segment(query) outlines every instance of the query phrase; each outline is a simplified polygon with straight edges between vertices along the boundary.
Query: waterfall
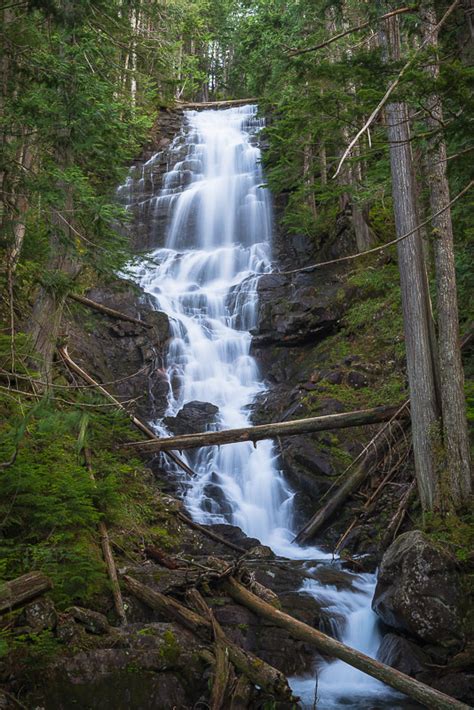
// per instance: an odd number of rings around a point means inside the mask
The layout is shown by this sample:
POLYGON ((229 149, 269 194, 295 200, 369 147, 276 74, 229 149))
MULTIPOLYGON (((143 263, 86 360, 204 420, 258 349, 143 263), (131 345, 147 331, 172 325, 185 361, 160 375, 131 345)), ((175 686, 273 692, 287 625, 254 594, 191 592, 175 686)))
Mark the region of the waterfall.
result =
MULTIPOLYGON (((169 390, 167 416, 175 416, 187 402, 208 402, 218 407, 217 429, 250 425, 250 407, 257 394, 266 389, 255 360, 250 353, 251 331, 257 320, 257 282, 260 275, 271 270, 272 213, 270 195, 264 184, 257 138, 263 124, 256 114, 256 106, 248 106, 216 111, 187 111, 182 133, 174 140, 170 153, 173 163, 164 178, 161 190, 154 189, 153 167, 160 160, 155 156, 118 191, 123 202, 139 206, 138 222, 151 218, 164 224, 165 241, 136 268, 135 277, 143 290, 153 298, 157 309, 168 313, 173 335, 167 352, 166 373, 169 390)), ((250 443, 204 448, 183 457, 198 475, 185 482, 184 501, 193 518, 202 523, 229 523, 239 526, 248 535, 256 538, 282 556, 314 561, 332 557, 317 548, 303 548, 293 545, 293 491, 283 477, 272 442, 263 440, 256 446, 250 443)), ((310 579, 303 592, 331 598, 331 604, 346 620, 341 639, 374 656, 379 640, 370 603, 375 580, 372 575, 359 575, 355 591, 329 591, 310 579)), ((339 661, 320 669, 320 708, 339 707, 337 697, 343 697, 344 707, 360 707, 346 700, 356 694, 358 699, 386 691, 384 687, 339 661)), ((294 679, 295 690, 308 694, 308 682, 314 691, 314 680, 294 679)), ((165 433, 162 421, 154 423, 158 431, 165 433)))

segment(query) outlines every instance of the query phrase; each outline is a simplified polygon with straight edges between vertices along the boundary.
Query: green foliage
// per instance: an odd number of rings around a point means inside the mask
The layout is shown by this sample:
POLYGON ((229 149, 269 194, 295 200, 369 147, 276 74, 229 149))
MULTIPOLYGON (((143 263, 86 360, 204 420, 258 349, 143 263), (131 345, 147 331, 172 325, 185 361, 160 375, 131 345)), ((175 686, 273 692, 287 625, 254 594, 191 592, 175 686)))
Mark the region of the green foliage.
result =
POLYGON ((94 596, 107 590, 107 582, 98 539, 97 525, 101 518, 109 522, 137 520, 137 508, 144 505, 142 489, 134 502, 136 486, 129 486, 130 477, 142 476, 139 463, 133 459, 125 459, 114 447, 115 438, 132 438, 127 417, 114 411, 102 413, 93 409, 86 420, 80 406, 85 396, 78 399, 77 405, 65 408, 51 399, 45 399, 36 404, 19 406, 12 398, 0 396, 0 410, 4 416, 0 430, 0 460, 8 461, 16 447, 18 452, 14 463, 3 470, 0 480, 0 557, 3 563, 2 575, 8 579, 33 569, 41 569, 53 579, 53 598, 62 607, 75 603, 86 603, 94 596), (85 443, 90 446, 95 480, 91 476, 84 463, 82 451, 85 443))
POLYGON ((425 513, 424 518, 424 531, 429 534, 431 538, 443 548, 448 549, 454 554, 461 563, 469 561, 474 547, 474 516, 471 511, 469 513, 458 515, 451 513, 443 516, 433 513, 425 513))

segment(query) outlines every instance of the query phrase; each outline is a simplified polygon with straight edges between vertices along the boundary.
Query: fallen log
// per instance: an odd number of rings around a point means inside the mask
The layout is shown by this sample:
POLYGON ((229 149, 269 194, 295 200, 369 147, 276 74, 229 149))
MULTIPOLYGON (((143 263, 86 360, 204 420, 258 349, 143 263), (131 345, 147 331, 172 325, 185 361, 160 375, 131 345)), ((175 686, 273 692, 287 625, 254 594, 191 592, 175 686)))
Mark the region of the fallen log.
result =
POLYGON ((34 571, 26 574, 0 585, 0 613, 5 613, 28 602, 52 588, 52 583, 50 579, 41 572, 34 571))
POLYGON ((152 325, 133 317, 129 316, 114 309, 107 307, 79 294, 70 293, 67 297, 90 308, 115 319, 129 322, 147 328, 152 328, 152 325))
MULTIPOLYGON (((133 424, 151 439, 158 441, 160 440, 155 433, 135 416, 129 413, 122 403, 118 400, 78 365, 70 358, 66 345, 58 349, 59 354, 68 368, 80 376, 86 382, 94 386, 108 399, 112 402, 129 417, 133 424)), ((194 471, 173 452, 166 452, 166 455, 179 467, 189 475, 194 476, 194 471)))
POLYGON ((257 103, 259 98, 253 97, 250 98, 229 100, 198 102, 177 102, 177 108, 182 109, 216 109, 257 103))
POLYGON ((255 614, 286 630, 295 638, 310 644, 317 648, 321 653, 341 660, 384 683, 398 691, 407 695, 431 710, 469 710, 469 706, 426 685, 397 670, 386 665, 334 639, 277 609, 253 594, 231 577, 226 579, 222 584, 223 588, 235 601, 251 610, 255 614))
MULTIPOLYGON (((256 442, 263 439, 276 438, 283 435, 299 435, 335 429, 370 425, 385 422, 390 419, 399 411, 400 407, 390 407, 382 406, 371 409, 349 412, 275 423, 232 429, 169 437, 146 442, 131 442, 126 445, 161 451, 178 450, 208 446, 247 442, 256 442)), ((408 413, 399 412, 401 418, 407 417, 408 413)))
POLYGON ((171 570, 175 570, 179 568, 179 564, 172 557, 156 546, 147 545, 144 550, 146 557, 155 561, 166 568, 171 570))
MULTIPOLYGON (((390 446, 389 440, 382 436, 397 416, 401 416, 405 410, 408 417, 408 402, 405 402, 396 412, 387 423, 373 438, 357 458, 360 462, 353 472, 347 476, 341 485, 323 507, 319 509, 297 534, 294 541, 300 543, 306 542, 313 537, 343 503, 351 493, 358 489, 363 482, 369 475, 374 464, 386 453, 390 446), (367 456, 363 457, 366 452, 367 456)), ((402 425, 402 432, 409 426, 406 420, 402 425)))
MULTIPOLYGON (((211 621, 191 610, 170 597, 168 597, 125 575, 122 579, 127 590, 152 609, 156 610, 173 619, 198 635, 203 635, 205 639, 209 640, 213 632, 211 621)), ((254 684, 259 686, 279 700, 292 701, 293 697, 285 677, 282 673, 254 655, 242 649, 225 637, 225 642, 230 662, 254 684)))
POLYGON ((213 613, 197 589, 190 589, 186 595, 186 600, 191 602, 196 611, 201 614, 211 622, 214 637, 215 657, 214 670, 210 702, 210 706, 211 710, 224 710, 225 706, 225 701, 233 674, 233 667, 229 660, 229 656, 227 646, 227 640, 221 626, 217 621, 213 613))

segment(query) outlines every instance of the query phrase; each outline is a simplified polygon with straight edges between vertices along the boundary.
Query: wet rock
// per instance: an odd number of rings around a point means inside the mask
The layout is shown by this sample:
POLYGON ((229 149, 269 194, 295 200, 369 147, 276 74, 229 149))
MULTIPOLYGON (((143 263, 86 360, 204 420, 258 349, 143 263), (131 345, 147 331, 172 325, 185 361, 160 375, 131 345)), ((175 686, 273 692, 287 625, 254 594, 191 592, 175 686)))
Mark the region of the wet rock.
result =
POLYGON ((219 408, 208 402, 192 401, 185 404, 175 417, 165 417, 164 422, 175 435, 181 435, 195 433, 199 433, 207 430, 212 425, 216 424, 218 416, 219 408))
POLYGON ((258 282, 259 307, 258 327, 251 332, 257 345, 268 345, 273 343, 286 346, 304 343, 308 341, 314 342, 329 332, 336 324, 345 310, 345 292, 337 275, 329 276, 323 288, 316 288, 311 274, 300 273, 295 275, 273 274, 263 275, 258 282))
POLYGON ((38 681, 37 686, 42 692, 41 706, 48 710, 67 710, 71 707, 79 707, 87 710, 100 707, 106 710, 127 710, 132 707, 148 710, 159 708, 166 710, 178 707, 183 709, 192 707, 195 698, 206 689, 206 666, 200 658, 200 644, 196 637, 176 625, 164 623, 127 627, 122 633, 122 639, 118 643, 115 634, 111 641, 113 647, 84 651, 69 658, 63 657, 47 670, 38 681))
POLYGON ((83 624, 87 631, 94 634, 102 634, 110 632, 110 626, 105 616, 98 612, 80 607, 71 607, 68 611, 74 619, 83 624))
MULTIPOLYGON (((210 513, 227 516, 229 519, 233 511, 232 507, 228 501, 222 488, 217 482, 210 482, 203 487, 203 497, 202 506, 204 510, 210 513)), ((213 476, 217 476, 216 474, 212 474, 213 476)))
POLYGON ((275 559, 275 555, 271 549, 271 548, 265 545, 259 545, 254 547, 253 547, 246 553, 245 557, 255 560, 259 559, 263 560, 268 559, 275 559))
POLYGON ((150 420, 162 416, 167 406, 169 384, 164 368, 164 357, 170 335, 170 327, 167 315, 153 309, 148 299, 129 282, 118 280, 111 285, 90 290, 86 295, 92 300, 150 324, 152 328, 145 328, 139 325, 115 319, 78 304, 71 309, 72 317, 68 327, 71 357, 100 383, 108 383, 107 388, 122 401, 128 401, 127 407, 142 418, 150 420))
POLYGON ((380 568, 372 605, 374 610, 389 627, 408 633, 423 641, 449 648, 462 648, 464 637, 462 625, 461 600, 458 575, 455 560, 446 553, 440 550, 421 531, 412 531, 400 535, 384 554, 380 568))
POLYGON ((429 660, 428 656, 417 646, 412 642, 407 639, 392 633, 388 633, 384 637, 377 653, 377 659, 382 662, 402 672, 412 676, 422 672, 426 669, 426 664, 429 660))
POLYGON ((57 622, 57 613, 54 604, 51 599, 44 597, 34 601, 25 606, 23 610, 22 619, 26 625, 30 627, 35 631, 40 631, 48 629, 55 629, 57 622))

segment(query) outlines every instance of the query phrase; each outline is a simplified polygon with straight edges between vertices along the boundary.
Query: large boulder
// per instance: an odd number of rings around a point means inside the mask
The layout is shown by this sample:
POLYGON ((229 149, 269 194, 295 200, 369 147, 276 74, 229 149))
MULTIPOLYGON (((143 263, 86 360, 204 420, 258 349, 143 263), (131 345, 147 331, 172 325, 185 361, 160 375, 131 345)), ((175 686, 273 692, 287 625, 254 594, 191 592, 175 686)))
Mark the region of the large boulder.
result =
POLYGON ((164 421, 168 428, 176 435, 183 435, 204 432, 212 425, 216 424, 218 420, 219 407, 211 403, 199 401, 192 401, 185 404, 175 417, 165 417, 164 421))
POLYGON ((384 554, 380 568, 372 605, 374 610, 388 626, 411 635, 419 640, 449 648, 458 648, 463 646, 463 637, 460 588, 455 559, 433 544, 427 536, 420 531, 410 531, 399 536, 384 554))

